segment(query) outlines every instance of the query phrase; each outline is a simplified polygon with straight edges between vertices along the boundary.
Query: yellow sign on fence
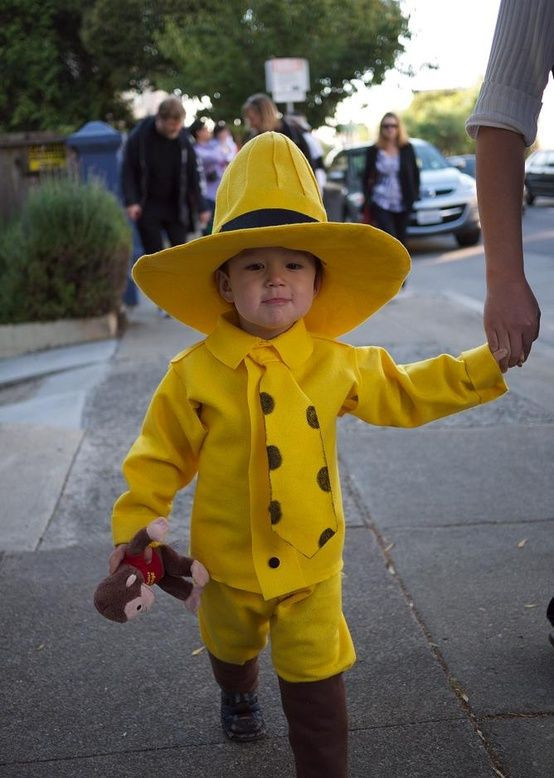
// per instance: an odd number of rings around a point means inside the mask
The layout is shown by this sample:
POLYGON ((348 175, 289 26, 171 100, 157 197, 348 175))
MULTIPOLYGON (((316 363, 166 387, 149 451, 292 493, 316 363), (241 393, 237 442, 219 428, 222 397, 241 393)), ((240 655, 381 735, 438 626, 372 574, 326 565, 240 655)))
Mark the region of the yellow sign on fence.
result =
POLYGON ((58 144, 40 145, 29 146, 27 153, 27 160, 28 172, 33 173, 38 173, 56 169, 65 168, 67 163, 66 146, 62 143, 58 144))

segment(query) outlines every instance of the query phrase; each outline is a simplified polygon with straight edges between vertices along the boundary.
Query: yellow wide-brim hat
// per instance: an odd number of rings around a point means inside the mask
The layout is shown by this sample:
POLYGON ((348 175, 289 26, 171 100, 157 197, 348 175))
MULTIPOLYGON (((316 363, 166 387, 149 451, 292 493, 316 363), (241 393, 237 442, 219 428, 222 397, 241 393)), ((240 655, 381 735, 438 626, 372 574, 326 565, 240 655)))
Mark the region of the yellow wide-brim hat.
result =
POLYGON ((150 299, 176 319, 204 333, 211 333, 220 315, 233 307, 219 296, 214 273, 224 262, 245 249, 264 247, 282 247, 311 253, 321 260, 324 269, 320 290, 305 318, 306 328, 313 333, 336 337, 356 327, 397 294, 410 268, 409 255, 401 243, 387 234, 368 225, 328 222, 318 186, 308 161, 293 142, 280 133, 266 132, 248 142, 227 167, 217 191, 213 233, 184 244, 142 257, 134 265, 132 273, 135 282, 150 299))

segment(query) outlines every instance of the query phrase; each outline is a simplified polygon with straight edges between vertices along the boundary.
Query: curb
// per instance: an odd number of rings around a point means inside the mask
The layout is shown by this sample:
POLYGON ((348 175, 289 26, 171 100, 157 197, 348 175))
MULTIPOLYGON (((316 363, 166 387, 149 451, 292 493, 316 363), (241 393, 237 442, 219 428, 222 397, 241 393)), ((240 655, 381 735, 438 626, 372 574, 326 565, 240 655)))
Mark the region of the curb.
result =
POLYGON ((86 342, 106 339, 115 337, 118 331, 118 317, 116 313, 112 312, 102 316, 83 319, 69 319, 45 322, 0 325, 0 358, 12 357, 49 348, 71 345, 86 342))

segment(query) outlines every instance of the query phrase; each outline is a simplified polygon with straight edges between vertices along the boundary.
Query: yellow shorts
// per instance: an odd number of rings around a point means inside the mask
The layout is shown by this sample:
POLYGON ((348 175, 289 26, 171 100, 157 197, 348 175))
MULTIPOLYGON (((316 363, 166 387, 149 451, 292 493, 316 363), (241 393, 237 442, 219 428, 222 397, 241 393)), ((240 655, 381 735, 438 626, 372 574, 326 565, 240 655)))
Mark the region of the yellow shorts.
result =
POLYGON ((342 611, 341 590, 341 572, 324 581, 288 595, 267 601, 259 594, 233 588, 212 579, 203 591, 199 613, 201 636, 209 652, 222 661, 241 665, 258 655, 270 637, 272 660, 277 674, 288 682, 300 682, 322 680, 350 668, 355 662, 355 649, 342 611))

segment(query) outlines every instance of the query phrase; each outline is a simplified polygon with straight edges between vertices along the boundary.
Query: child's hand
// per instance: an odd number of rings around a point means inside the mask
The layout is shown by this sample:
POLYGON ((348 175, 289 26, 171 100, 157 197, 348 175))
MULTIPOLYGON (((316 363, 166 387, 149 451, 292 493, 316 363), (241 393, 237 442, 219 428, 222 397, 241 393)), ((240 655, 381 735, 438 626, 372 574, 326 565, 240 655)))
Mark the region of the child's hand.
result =
MULTIPOLYGON (((508 368, 508 360, 506 359, 508 355, 508 351, 504 348, 500 348, 495 351, 492 351, 493 356, 498 363, 500 368, 503 373, 507 372, 508 368)), ((518 368, 522 366, 525 360, 524 354, 522 352, 519 357, 517 364, 518 368)))
MULTIPOLYGON (((128 544, 121 544, 116 547, 109 556, 109 576, 116 572, 124 557, 128 544)), ((149 545, 144 552, 145 562, 150 563, 152 559, 152 549, 149 545)))
POLYGON ((202 563, 197 560, 193 560, 191 567, 191 576, 193 580, 193 590, 185 602, 185 607, 194 614, 197 613, 201 598, 203 589, 210 579, 209 573, 202 563))

